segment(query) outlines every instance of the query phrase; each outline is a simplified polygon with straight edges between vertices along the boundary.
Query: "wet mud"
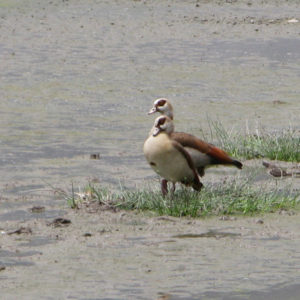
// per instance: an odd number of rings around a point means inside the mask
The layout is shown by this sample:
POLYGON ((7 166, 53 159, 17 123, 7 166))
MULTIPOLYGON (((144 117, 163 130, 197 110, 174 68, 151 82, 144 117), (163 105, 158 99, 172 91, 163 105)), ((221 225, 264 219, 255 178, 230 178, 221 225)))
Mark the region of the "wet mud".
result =
POLYGON ((262 222, 257 222, 257 217, 240 217, 230 220, 223 220, 218 218, 200 219, 183 219, 168 217, 155 217, 139 213, 121 211, 116 213, 109 211, 90 214, 83 211, 70 210, 63 216, 71 221, 68 226, 49 226, 46 220, 32 220, 24 223, 32 230, 17 234, 8 234, 4 231, 17 225, 11 221, 1 233, 2 248, 0 253, 1 265, 6 268, 1 273, 1 289, 5 295, 22 296, 26 298, 37 298, 43 293, 46 298, 113 299, 159 299, 160 295, 165 294, 171 299, 260 299, 261 294, 270 298, 278 291, 288 296, 299 290, 298 280, 299 276, 299 256, 295 250, 299 245, 299 214, 284 215, 277 213, 261 216, 262 222))
MULTIPOLYGON (((250 217, 211 218, 194 220, 155 216, 141 213, 102 211, 93 212, 70 210, 61 196, 63 191, 71 192, 72 186, 82 187, 89 181, 99 182, 114 189, 143 187, 148 184, 156 184, 157 179, 144 160, 141 147, 154 121, 146 114, 155 98, 168 97, 175 107, 175 124, 177 129, 187 131, 199 136, 211 134, 208 120, 219 120, 228 130, 254 132, 260 129, 273 132, 291 127, 300 131, 299 71, 300 67, 300 20, 296 13, 300 8, 298 1, 269 0, 265 1, 100 1, 84 0, 67 1, 2 0, 0 4, 0 287, 3 299, 66 299, 296 299, 299 294, 299 216, 298 211, 250 217)), ((275 176, 262 165, 262 160, 244 161, 243 173, 257 171, 257 183, 299 189, 299 178, 295 176, 275 176)), ((237 176, 233 169, 209 169, 202 183, 216 181, 225 176, 237 176)), ((300 165, 275 162, 266 162, 276 166, 274 175, 290 174, 300 165)))

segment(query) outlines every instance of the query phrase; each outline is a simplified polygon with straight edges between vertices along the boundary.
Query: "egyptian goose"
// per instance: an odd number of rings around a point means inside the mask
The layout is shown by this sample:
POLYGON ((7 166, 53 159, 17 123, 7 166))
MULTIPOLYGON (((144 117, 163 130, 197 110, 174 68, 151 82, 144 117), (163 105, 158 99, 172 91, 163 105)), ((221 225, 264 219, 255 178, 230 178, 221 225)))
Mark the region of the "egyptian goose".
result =
MULTIPOLYGON (((186 133, 180 132, 172 132, 169 137, 183 146, 185 150, 189 153, 200 176, 204 176, 205 172, 205 168, 215 165, 225 165, 234 166, 242 170, 242 163, 230 157, 226 152, 221 149, 194 136, 186 133)), ((156 112, 160 112, 161 114, 167 116, 173 120, 173 108, 171 104, 168 99, 164 98, 160 98, 155 100, 152 108, 148 114, 152 114, 156 112)))
POLYGON ((174 191, 176 182, 180 182, 188 186, 192 186, 195 190, 199 191, 202 186, 192 160, 187 151, 176 141, 170 137, 174 130, 174 126, 172 120, 167 116, 159 116, 155 121, 150 135, 145 142, 143 149, 145 157, 153 170, 163 178, 161 185, 161 189, 164 196, 167 194, 168 190, 167 185, 167 181, 173 182, 173 193, 174 191))

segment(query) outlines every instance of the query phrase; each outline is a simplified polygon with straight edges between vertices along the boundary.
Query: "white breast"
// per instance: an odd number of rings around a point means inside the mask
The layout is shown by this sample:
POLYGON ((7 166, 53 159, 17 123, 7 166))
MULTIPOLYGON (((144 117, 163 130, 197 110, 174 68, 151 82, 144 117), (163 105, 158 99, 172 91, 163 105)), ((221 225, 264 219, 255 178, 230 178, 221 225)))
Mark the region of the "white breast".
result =
POLYGON ((151 136, 147 139, 144 145, 144 153, 147 160, 150 165, 154 171, 162 177, 166 179, 171 182, 192 181, 194 177, 194 173, 187 163, 186 159, 181 152, 174 147, 168 135, 164 133, 160 133, 159 135, 155 137, 151 136))

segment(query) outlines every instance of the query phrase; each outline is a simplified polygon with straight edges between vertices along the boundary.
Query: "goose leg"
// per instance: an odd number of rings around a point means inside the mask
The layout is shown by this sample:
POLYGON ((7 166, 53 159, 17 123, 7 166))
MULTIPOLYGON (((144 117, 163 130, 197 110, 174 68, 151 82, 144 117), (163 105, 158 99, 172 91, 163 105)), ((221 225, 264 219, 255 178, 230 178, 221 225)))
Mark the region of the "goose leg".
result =
POLYGON ((166 196, 168 192, 168 188, 167 183, 168 181, 166 179, 162 179, 161 184, 161 189, 163 196, 166 196))
POLYGON ((176 188, 176 185, 173 181, 172 186, 171 192, 173 196, 176 188))

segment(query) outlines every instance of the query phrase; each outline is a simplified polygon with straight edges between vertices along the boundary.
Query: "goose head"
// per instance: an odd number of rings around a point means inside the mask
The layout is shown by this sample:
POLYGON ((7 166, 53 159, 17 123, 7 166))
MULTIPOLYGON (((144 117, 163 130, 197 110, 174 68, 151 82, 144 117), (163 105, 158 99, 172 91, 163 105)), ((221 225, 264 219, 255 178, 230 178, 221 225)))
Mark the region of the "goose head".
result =
POLYGON ((164 115, 168 116, 172 121, 173 119, 173 108, 171 104, 168 99, 164 98, 159 98, 154 101, 152 109, 148 112, 148 114, 152 114, 158 112, 159 112, 163 115, 164 115))
POLYGON ((161 133, 162 132, 164 132, 169 135, 170 134, 174 131, 174 125, 172 120, 167 116, 163 115, 156 118, 154 124, 152 132, 152 134, 154 137, 161 133))

